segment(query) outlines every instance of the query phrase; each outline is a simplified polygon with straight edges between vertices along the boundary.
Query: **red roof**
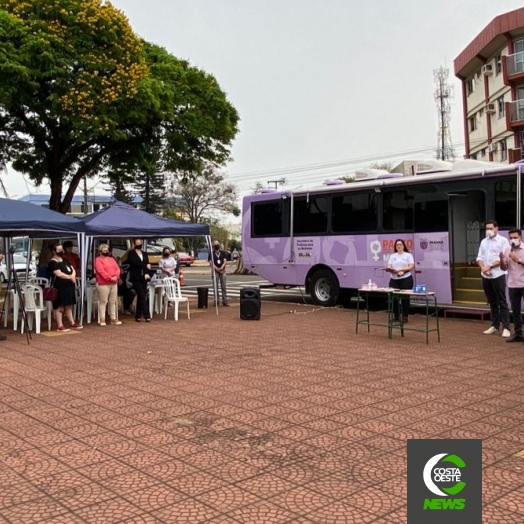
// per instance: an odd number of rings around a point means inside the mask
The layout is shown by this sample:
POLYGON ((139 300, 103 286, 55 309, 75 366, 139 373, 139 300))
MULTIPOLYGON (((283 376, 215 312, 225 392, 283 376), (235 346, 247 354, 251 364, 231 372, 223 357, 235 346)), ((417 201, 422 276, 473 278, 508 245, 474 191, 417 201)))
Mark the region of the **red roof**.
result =
POLYGON ((483 50, 498 37, 505 34, 520 28, 524 28, 524 7, 516 10, 500 15, 493 19, 461 53, 454 61, 454 74, 458 76, 463 68, 478 55, 482 55, 483 50))

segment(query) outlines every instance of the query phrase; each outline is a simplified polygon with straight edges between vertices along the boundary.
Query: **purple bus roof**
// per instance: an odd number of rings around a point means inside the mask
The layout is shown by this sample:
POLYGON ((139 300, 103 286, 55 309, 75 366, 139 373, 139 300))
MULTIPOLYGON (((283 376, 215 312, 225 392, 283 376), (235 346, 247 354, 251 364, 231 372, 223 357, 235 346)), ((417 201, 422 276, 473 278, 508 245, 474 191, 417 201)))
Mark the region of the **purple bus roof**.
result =
POLYGON ((299 196, 310 194, 330 193, 334 192, 352 190, 360 190, 370 188, 378 188, 401 185, 409 185, 432 182, 454 180, 463 180, 488 177, 500 175, 509 175, 516 174, 517 169, 523 171, 523 164, 511 164, 504 166, 499 166, 481 170, 477 169, 458 172, 449 171, 436 173, 410 176, 403 176, 402 174, 394 173, 384 174, 377 178, 334 185, 327 185, 308 188, 300 188, 293 190, 273 191, 269 193, 259 193, 244 197, 244 200, 254 201, 280 198, 284 197, 299 196))

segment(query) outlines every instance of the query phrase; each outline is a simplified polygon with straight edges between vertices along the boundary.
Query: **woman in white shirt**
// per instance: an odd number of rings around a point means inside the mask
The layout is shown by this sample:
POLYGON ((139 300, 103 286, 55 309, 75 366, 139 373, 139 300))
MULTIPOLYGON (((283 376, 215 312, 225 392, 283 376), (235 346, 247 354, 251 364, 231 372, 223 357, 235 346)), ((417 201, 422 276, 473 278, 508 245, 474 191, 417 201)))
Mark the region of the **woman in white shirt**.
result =
POLYGON ((176 276, 177 260, 172 256, 171 251, 168 247, 164 247, 162 254, 162 258, 159 261, 159 268, 161 269, 164 276, 171 277, 176 276))
MULTIPOLYGON (((412 272, 414 268, 414 258, 409 252, 403 239, 397 239, 394 245, 395 253, 390 256, 388 260, 388 269, 391 275, 389 286, 396 289, 409 290, 413 289, 413 281, 412 272)), ((401 299, 403 323, 408 323, 409 303, 409 295, 401 299)), ((395 312, 395 320, 398 321, 400 316, 400 312, 398 308, 395 312)))

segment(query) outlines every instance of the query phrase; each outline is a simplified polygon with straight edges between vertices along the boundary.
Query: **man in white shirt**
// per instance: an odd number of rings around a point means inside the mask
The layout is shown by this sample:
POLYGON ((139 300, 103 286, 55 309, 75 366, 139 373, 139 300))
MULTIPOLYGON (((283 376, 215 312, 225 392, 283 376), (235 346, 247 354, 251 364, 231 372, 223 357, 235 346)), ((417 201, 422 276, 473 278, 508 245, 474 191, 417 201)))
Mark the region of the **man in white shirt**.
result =
POLYGON ((496 221, 492 220, 486 222, 486 238, 481 241, 477 261, 481 271, 483 287, 487 299, 490 306, 492 326, 485 331, 484 334, 491 334, 498 333, 502 322, 503 330, 502 335, 505 339, 510 337, 510 318, 509 311, 506 299, 506 273, 508 272, 501 269, 500 254, 504 253, 510 249, 509 243, 507 239, 498 234, 498 225, 496 221))

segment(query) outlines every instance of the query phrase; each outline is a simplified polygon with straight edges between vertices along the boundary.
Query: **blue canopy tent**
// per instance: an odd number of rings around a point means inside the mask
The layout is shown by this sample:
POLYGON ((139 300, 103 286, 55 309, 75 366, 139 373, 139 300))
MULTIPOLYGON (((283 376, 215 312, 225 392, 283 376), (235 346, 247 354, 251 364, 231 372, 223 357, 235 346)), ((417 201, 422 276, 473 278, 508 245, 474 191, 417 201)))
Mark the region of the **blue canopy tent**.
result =
MULTIPOLYGON (((79 220, 31 203, 15 200, 0 198, 0 236, 4 238, 4 251, 8 252, 10 245, 11 238, 15 236, 26 236, 30 238, 58 238, 77 237, 79 247, 84 244, 84 226, 79 220)), ((10 261, 8 256, 6 262, 10 271, 10 261)), ((27 256, 27 262, 29 267, 31 257, 27 256)), ((29 244, 29 254, 31 251, 31 244, 29 244)), ((82 295, 84 294, 82 280, 82 295)))
MULTIPOLYGON (((85 278, 87 271, 88 256, 94 237, 112 238, 120 237, 143 238, 187 237, 204 236, 211 251, 211 242, 209 226, 207 225, 188 223, 181 221, 168 219, 149 214, 130 205, 120 202, 116 202, 111 205, 79 219, 85 229, 84 245, 82 251, 82 274, 85 278)), ((215 275, 212 270, 213 287, 217 291, 215 275)))
POLYGON ((65 215, 31 203, 15 200, 0 198, 0 236, 6 237, 21 236, 48 238, 71 236, 76 236, 84 231, 83 226, 77 219, 65 215), (53 233, 50 237, 46 235, 53 233))

